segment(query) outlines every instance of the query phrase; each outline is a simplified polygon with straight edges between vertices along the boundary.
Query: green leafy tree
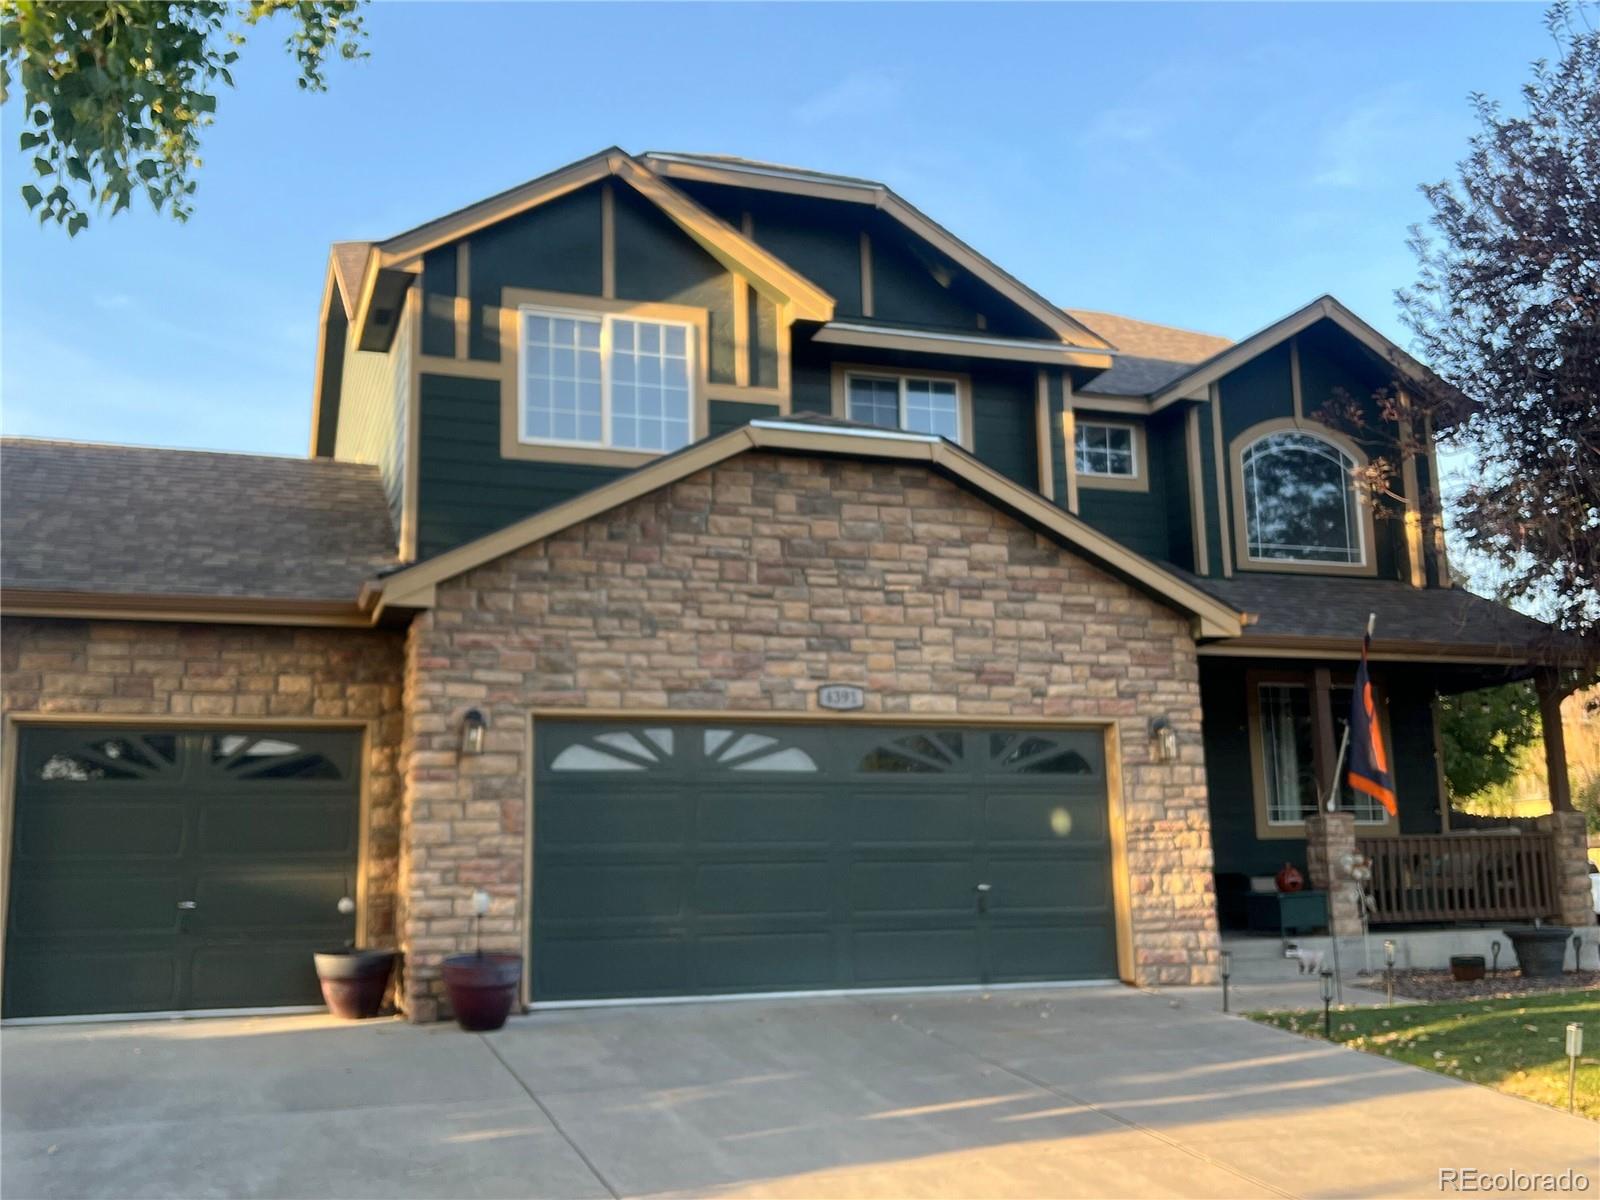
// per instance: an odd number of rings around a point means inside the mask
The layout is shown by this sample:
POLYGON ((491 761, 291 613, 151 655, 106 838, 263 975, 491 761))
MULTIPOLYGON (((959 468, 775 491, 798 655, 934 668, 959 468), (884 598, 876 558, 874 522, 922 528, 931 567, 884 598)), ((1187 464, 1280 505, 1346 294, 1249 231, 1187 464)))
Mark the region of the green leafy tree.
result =
POLYGON ((1452 797, 1463 798, 1506 783, 1518 775, 1523 766, 1521 750, 1540 739, 1539 704, 1533 689, 1523 682, 1440 698, 1439 709, 1440 730, 1446 776, 1452 797))
POLYGON ((233 87, 231 69, 250 29, 281 14, 292 23, 286 46, 297 59, 301 89, 323 91, 328 58, 360 58, 365 34, 359 0, 0 0, 0 103, 8 102, 18 83, 21 89, 20 148, 30 159, 33 178, 20 189, 30 209, 75 235, 89 223, 87 207, 109 208, 112 216, 128 207, 138 192, 157 210, 183 221, 191 214, 201 131, 213 121, 220 86, 233 87))
POLYGON ((1596 5, 1561 1, 1545 17, 1559 57, 1534 63, 1519 112, 1509 113, 1481 94, 1472 98, 1479 127, 1453 179, 1423 186, 1433 215, 1411 238, 1421 266, 1418 283, 1397 296, 1420 350, 1449 386, 1425 390, 1417 398, 1440 432, 1472 457, 1473 469, 1453 507, 1453 527, 1462 541, 1487 559, 1506 595, 1530 603, 1573 630, 1600 630, 1600 29, 1595 28, 1596 5))

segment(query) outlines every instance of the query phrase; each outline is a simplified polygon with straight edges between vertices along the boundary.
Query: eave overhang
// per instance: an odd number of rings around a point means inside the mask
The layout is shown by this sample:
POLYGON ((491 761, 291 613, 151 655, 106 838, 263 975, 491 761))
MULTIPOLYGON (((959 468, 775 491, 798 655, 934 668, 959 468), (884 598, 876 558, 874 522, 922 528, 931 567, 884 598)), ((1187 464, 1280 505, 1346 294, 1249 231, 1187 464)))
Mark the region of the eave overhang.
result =
POLYGON ((869 348, 1084 368, 1099 371, 1110 368, 1114 352, 1084 349, 1074 346, 1033 339, 1019 339, 852 322, 831 321, 812 334, 812 341, 869 348))
POLYGON ((348 600, 173 594, 95 592, 14 588, 0 588, 0 616, 69 619, 123 620, 308 626, 369 627, 374 623, 372 615, 362 610, 354 597, 348 600))

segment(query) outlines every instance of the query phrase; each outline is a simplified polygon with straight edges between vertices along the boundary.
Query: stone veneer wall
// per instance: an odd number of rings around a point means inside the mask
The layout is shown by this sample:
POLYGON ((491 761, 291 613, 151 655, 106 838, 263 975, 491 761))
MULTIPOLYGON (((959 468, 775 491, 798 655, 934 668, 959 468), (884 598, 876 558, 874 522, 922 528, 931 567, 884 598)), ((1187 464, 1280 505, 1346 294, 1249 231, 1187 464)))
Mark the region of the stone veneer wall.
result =
POLYGON ((1041 537, 923 466, 842 462, 752 453, 738 457, 439 585, 436 606, 412 623, 407 642, 405 771, 408 836, 402 866, 402 944, 407 953, 406 1005, 413 1020, 439 1015, 441 957, 470 947, 470 893, 481 886, 494 898, 483 929, 485 947, 525 950, 521 914, 528 774, 527 715, 530 709, 619 710, 815 711, 814 690, 823 681, 852 682, 869 688, 869 713, 923 713, 931 719, 996 716, 1116 721, 1120 727, 1136 981, 1142 984, 1210 982, 1218 955, 1196 657, 1187 619, 1041 537), (1171 719, 1182 741, 1179 762, 1153 762, 1147 721, 1158 714, 1171 719), (474 706, 491 718, 484 754, 459 757, 459 721, 474 706))
POLYGON ((220 718, 343 718, 375 721, 366 764, 369 813, 367 877, 367 938, 372 945, 395 945, 395 887, 400 851, 400 781, 396 763, 401 732, 401 634, 381 631, 253 626, 8 618, 0 623, 0 700, 6 713, 93 714, 113 720, 179 716, 198 725, 220 718))

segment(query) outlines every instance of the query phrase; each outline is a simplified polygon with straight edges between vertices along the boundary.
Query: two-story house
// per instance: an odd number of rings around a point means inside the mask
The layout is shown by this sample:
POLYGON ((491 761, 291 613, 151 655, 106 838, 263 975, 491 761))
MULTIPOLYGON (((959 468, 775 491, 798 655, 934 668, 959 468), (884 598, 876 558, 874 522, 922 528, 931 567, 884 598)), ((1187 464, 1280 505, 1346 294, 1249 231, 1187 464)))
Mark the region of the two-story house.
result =
MULTIPOLYGON (((6 1016, 250 1008, 312 1001, 309 948, 352 937, 405 952, 400 1004, 416 1020, 437 1014, 440 958, 471 946, 472 892, 491 894, 484 944, 525 952, 529 1002, 1116 978, 1138 984, 1211 982, 1238 894, 1290 861, 1328 892, 1336 931, 1357 920, 1349 855, 1372 859, 1375 920, 1589 919, 1580 820, 1554 769, 1554 816, 1518 836, 1452 835, 1437 747, 1437 696, 1532 677, 1555 715, 1567 653, 1544 626, 1452 586, 1441 540, 1423 517, 1438 468, 1427 435, 1386 490, 1366 487, 1363 468, 1397 436, 1370 397, 1429 383, 1427 370, 1327 296, 1239 342, 1054 304, 879 183, 730 158, 609 150, 384 241, 334 244, 324 293, 306 460, 12 439, 4 444, 6 1016), (1376 615, 1372 666, 1399 814, 1330 781, 1367 616, 1376 615), (1336 395, 1368 403, 1368 424, 1346 428, 1322 415, 1336 395)), ((1559 718, 1545 728, 1553 765, 1560 761, 1559 718)))

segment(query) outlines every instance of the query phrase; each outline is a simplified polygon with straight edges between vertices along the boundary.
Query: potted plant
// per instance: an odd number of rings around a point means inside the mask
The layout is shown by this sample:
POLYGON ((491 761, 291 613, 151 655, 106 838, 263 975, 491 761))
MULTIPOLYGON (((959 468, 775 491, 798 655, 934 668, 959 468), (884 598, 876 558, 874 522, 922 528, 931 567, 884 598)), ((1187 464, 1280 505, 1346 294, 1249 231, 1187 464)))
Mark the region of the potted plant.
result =
POLYGON ((475 946, 474 953, 453 956, 445 959, 442 965, 442 975, 456 1021, 463 1030, 471 1032, 486 1032, 502 1028, 516 998, 521 977, 522 955, 506 952, 484 953, 481 946, 481 919, 489 909, 489 895, 480 890, 473 895, 475 946))
POLYGON ((1559 978, 1563 972, 1567 944, 1572 935, 1572 929, 1560 926, 1507 926, 1503 931, 1511 942, 1516 955, 1520 973, 1526 978, 1559 978))
MULTIPOLYGON (((352 940, 342 950, 313 953, 313 960, 325 1001, 333 1014, 344 1019, 364 1019, 377 1016, 381 1010, 397 955, 393 950, 356 948, 352 940)), ((347 915, 354 911, 354 903, 347 897, 338 902, 339 912, 347 915)))

